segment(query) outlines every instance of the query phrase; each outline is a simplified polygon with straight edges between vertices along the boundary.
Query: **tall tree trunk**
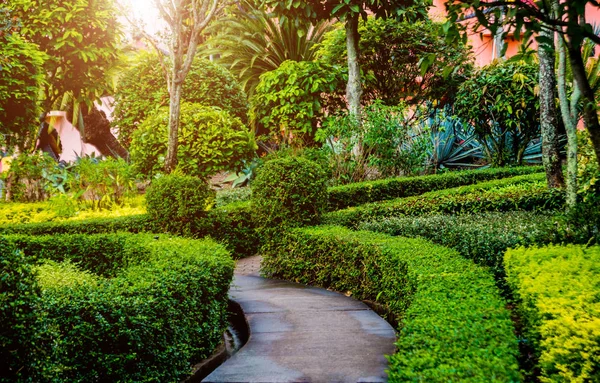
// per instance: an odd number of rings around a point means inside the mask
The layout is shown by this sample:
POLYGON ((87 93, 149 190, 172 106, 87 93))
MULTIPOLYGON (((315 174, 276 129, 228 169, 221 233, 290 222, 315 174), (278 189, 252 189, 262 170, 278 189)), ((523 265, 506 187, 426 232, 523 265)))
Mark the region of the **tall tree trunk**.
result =
POLYGON ((346 18, 346 36, 348 63, 348 80, 346 90, 346 95, 349 113, 359 118, 360 114, 360 103, 362 91, 360 69, 358 60, 359 54, 359 48, 358 44, 360 36, 358 30, 359 13, 349 13, 346 18))
MULTIPOLYGON (((541 44, 538 51, 540 66, 539 70, 540 104, 540 115, 542 142, 542 157, 549 189, 550 188, 559 188, 564 186, 564 181, 561 164, 559 149, 557 112, 556 108, 555 91, 556 87, 555 74, 555 52, 553 44, 541 44)), ((554 33, 544 28, 540 32, 540 37, 545 37, 551 41, 554 41, 554 33)))
POLYGON ((578 118, 577 109, 577 105, 581 96, 577 83, 574 82, 570 100, 567 94, 566 79, 566 63, 567 59, 564 41, 558 40, 558 46, 559 60, 557 80, 562 119, 566 129, 568 142, 567 151, 567 206, 570 208, 576 205, 577 201, 578 182, 577 179, 577 154, 578 150, 577 133, 577 122, 578 118))
POLYGON ((177 164, 178 135, 178 131, 180 119, 180 105, 183 87, 183 81, 177 81, 176 70, 173 76, 174 79, 171 84, 170 110, 169 113, 169 125, 167 155, 165 162, 165 173, 171 173, 176 168, 177 164))

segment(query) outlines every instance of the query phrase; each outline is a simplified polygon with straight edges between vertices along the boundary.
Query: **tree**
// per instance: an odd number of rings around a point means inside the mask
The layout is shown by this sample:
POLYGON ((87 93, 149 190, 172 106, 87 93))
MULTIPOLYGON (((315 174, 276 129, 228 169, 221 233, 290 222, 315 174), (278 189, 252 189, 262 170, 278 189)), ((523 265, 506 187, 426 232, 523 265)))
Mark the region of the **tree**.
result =
MULTIPOLYGON (((464 44, 448 44, 442 37, 441 25, 430 21, 404 22, 388 19, 377 19, 370 17, 365 21, 360 23, 359 30, 361 37, 359 44, 360 55, 359 60, 363 75, 363 105, 378 99, 389 105, 397 105, 402 101, 415 106, 428 101, 449 102, 459 85, 469 77, 472 67, 470 51, 464 44), (427 69, 421 64, 427 61, 427 69)), ((345 37, 343 28, 339 27, 327 33, 317 52, 317 59, 332 64, 342 65, 347 58, 344 41, 345 37)))
MULTIPOLYGON (((600 36, 596 35, 591 24, 586 21, 585 16, 586 6, 600 8, 600 4, 595 0, 543 1, 521 0, 493 0, 489 1, 473 0, 460 0, 447 3, 448 15, 447 28, 452 32, 449 36, 456 36, 467 27, 456 22, 464 18, 470 13, 474 12, 479 23, 495 33, 502 24, 511 26, 507 30, 512 30, 518 40, 522 35, 526 41, 534 33, 538 33, 538 42, 546 42, 549 36, 539 35, 539 32, 546 28, 558 33, 565 45, 568 59, 574 79, 581 94, 583 105, 583 118, 591 139, 598 162, 600 165, 600 124, 597 111, 597 104, 594 91, 586 74, 585 62, 582 55, 583 40, 588 39, 596 44, 600 44, 600 36), (500 13, 506 11, 503 19, 500 13)), ((466 39, 466 33, 462 37, 466 39)))
POLYGON ((232 9, 226 17, 211 25, 207 30, 207 34, 211 35, 205 45, 209 48, 201 50, 204 55, 212 54, 219 55, 218 62, 228 67, 239 79, 247 94, 251 96, 258 83, 261 74, 275 70, 286 60, 299 61, 313 61, 315 54, 314 46, 322 41, 324 33, 332 28, 332 23, 328 21, 317 22, 314 26, 308 22, 304 21, 296 23, 288 22, 280 23, 276 16, 269 12, 258 8, 248 1, 242 1, 240 5, 232 9))
POLYGON ((41 69, 44 61, 47 57, 40 51, 36 45, 25 41, 18 32, 19 28, 11 20, 11 15, 3 11, 0 16, 0 133, 3 137, 0 141, 0 146, 5 146, 9 150, 17 146, 22 152, 27 145, 31 143, 39 114, 39 109, 37 103, 39 90, 43 83, 44 77, 41 69))
POLYGON ((425 17, 426 11, 425 4, 418 0, 315 0, 299 1, 277 0, 263 0, 264 4, 276 14, 281 15, 280 20, 284 22, 289 18, 295 20, 304 20, 315 21, 336 18, 343 20, 345 26, 348 70, 348 80, 346 90, 346 97, 350 113, 355 116, 360 116, 360 103, 362 91, 359 58, 359 17, 366 19, 369 12, 377 17, 386 18, 391 17, 398 18, 413 19, 417 16, 425 17))
MULTIPOLYGON (((99 1, 93 0, 11 0, 7 5, 14 15, 19 18, 22 25, 21 33, 24 37, 38 45, 41 51, 47 54, 48 59, 44 61, 43 70, 46 75, 46 81, 43 88, 42 108, 47 111, 59 105, 67 93, 73 100, 76 109, 80 103, 91 109, 94 102, 111 89, 107 77, 119 60, 119 43, 121 35, 120 26, 116 20, 116 9, 112 0, 99 1)), ((74 118, 83 118, 77 112, 74 118)))
POLYGON ((154 0, 162 18, 168 25, 170 30, 169 45, 171 64, 167 82, 170 96, 169 111, 169 134, 167 156, 165 162, 165 171, 169 173, 174 170, 177 164, 178 131, 180 118, 180 106, 185 79, 189 72, 195 57, 197 48, 201 40, 201 35, 219 10, 219 0, 154 0))

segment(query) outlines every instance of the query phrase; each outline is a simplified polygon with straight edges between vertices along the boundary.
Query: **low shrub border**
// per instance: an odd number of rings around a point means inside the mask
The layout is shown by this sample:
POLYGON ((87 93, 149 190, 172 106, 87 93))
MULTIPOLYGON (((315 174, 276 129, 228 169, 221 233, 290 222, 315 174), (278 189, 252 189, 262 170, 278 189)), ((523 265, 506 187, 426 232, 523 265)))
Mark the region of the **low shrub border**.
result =
POLYGON ((5 236, 2 241, 22 250, 28 259, 36 263, 41 294, 36 312, 38 316, 38 353, 33 356, 38 367, 30 378, 36 381, 100 382, 105 381, 135 381, 164 382, 179 381, 190 374, 192 364, 209 356, 221 340, 226 324, 229 285, 232 279, 234 263, 224 247, 210 240, 194 240, 164 236, 123 234, 100 235, 30 236, 17 235, 5 236))
POLYGON ((376 301, 385 306, 399 320, 398 352, 389 357, 389 380, 399 382, 417 381, 430 382, 510 382, 519 381, 518 348, 513 326, 508 312, 491 275, 483 268, 463 258, 454 250, 432 244, 426 240, 395 237, 363 231, 355 232, 344 228, 323 226, 312 228, 295 229, 265 244, 263 251, 263 270, 266 275, 353 293, 359 299, 376 301))
POLYGON ((561 207, 564 202, 564 194, 557 190, 548 190, 544 174, 535 174, 491 181, 478 184, 431 192, 419 196, 411 197, 376 203, 372 203, 328 213, 324 215, 323 222, 327 224, 340 225, 352 228, 356 228, 361 223, 372 219, 408 215, 414 216, 435 213, 470 213, 488 211, 537 210, 553 210, 561 207))
POLYGON ((451 188, 497 179, 542 172, 542 167, 537 166, 533 167, 497 168, 478 170, 452 171, 447 173, 414 177, 402 177, 380 180, 355 183, 328 188, 329 200, 329 210, 333 211, 342 209, 347 207, 361 205, 367 203, 393 199, 419 195, 427 192, 451 188))
POLYGON ((589 247, 570 245, 511 249, 506 252, 505 259, 507 279, 518 301, 518 308, 525 326, 526 340, 532 343, 533 348, 538 354, 539 366, 543 382, 593 382, 600 381, 600 303, 598 299, 600 292, 600 246, 589 247))
POLYGON ((554 225, 555 212, 535 212, 514 211, 510 212, 487 212, 475 214, 411 216, 387 218, 361 223, 358 229, 383 233, 394 236, 415 237, 421 237, 441 245, 455 249, 464 257, 482 265, 490 266, 498 276, 503 274, 503 260, 504 254, 508 248, 538 244, 556 243, 562 241, 554 225))
MULTIPOLYGON (((240 258, 254 254, 259 245, 259 239, 255 231, 255 226, 252 219, 250 202, 240 202, 213 209, 209 211, 206 218, 198 219, 192 223, 191 235, 195 238, 209 236, 224 243, 231 252, 234 258, 240 258)), ((33 223, 0 226, 0 234, 52 235, 61 234, 97 234, 122 232, 135 233, 160 233, 164 231, 146 214, 110 218, 102 218, 72 221, 33 223)), ((175 231, 171 234, 184 234, 175 231)))

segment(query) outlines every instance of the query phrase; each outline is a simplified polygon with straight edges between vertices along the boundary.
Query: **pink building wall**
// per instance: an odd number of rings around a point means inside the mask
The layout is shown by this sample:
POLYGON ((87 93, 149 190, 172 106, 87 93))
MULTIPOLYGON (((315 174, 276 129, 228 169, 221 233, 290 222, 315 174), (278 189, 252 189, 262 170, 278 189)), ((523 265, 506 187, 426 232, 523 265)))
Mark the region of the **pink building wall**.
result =
MULTIPOLYGON (((469 32, 468 38, 468 42, 471 46, 475 59, 475 64, 481 67, 489 64, 498 57, 498 53, 494 46, 494 41, 493 37, 489 31, 484 31, 482 35, 475 32, 469 32)), ((445 5, 448 0, 433 0, 433 6, 429 9, 429 14, 432 20, 441 22, 445 21, 446 13, 445 5)), ((586 11, 586 20, 593 25, 600 25, 600 8, 588 4, 586 11)), ((506 57, 510 57, 518 53, 521 42, 516 40, 510 35, 505 42, 507 43, 506 57)), ((538 45, 534 39, 531 46, 534 50, 538 45)))

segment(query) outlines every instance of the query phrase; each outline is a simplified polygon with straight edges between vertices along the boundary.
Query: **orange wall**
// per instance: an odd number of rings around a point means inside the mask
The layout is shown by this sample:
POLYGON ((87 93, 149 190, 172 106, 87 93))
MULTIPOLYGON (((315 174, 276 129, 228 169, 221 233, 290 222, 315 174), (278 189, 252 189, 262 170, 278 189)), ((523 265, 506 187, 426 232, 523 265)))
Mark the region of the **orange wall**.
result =
MULTIPOLYGON (((468 43, 472 48, 477 66, 484 66, 490 63, 499 53, 495 52, 493 38, 488 30, 481 34, 477 32, 469 32, 468 39, 468 43)), ((445 20, 446 11, 445 6, 446 0, 433 0, 433 5, 429 11, 430 19, 441 22, 445 20)), ((586 11, 586 18, 589 23, 600 26, 600 8, 588 4, 586 11)), ((508 37, 506 42, 508 46, 505 56, 510 57, 514 55, 519 51, 520 41, 516 41, 513 37, 508 37)), ((537 45, 534 39, 531 48, 535 49, 537 45)))

